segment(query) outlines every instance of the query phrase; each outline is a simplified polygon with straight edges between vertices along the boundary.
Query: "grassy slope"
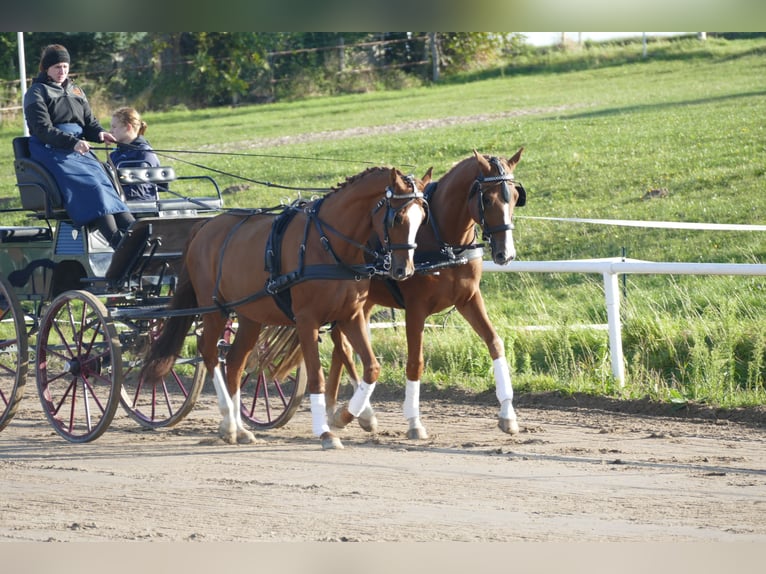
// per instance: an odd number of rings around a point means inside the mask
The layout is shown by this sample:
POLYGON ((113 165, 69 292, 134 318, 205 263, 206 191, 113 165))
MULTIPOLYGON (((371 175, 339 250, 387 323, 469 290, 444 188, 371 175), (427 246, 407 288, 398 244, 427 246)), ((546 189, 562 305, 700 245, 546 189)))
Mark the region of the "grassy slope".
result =
MULTIPOLYGON (((652 43, 648 59, 640 59, 640 45, 596 46, 582 53, 516 58, 500 71, 467 81, 394 92, 378 92, 245 108, 148 113, 149 139, 160 149, 228 151, 261 155, 257 157, 172 155, 247 178, 300 187, 327 187, 373 163, 393 164, 420 174, 433 164, 437 177, 474 148, 486 153, 509 155, 522 145, 527 149, 516 174, 528 189, 529 203, 518 215, 644 219, 763 224, 766 153, 766 88, 766 43, 762 40, 710 40, 704 44, 690 40, 652 43), (667 197, 642 202, 641 197, 651 189, 667 189, 667 197), (339 158, 344 161, 290 159, 286 157, 339 158), (338 132, 317 139, 318 132, 338 132)), ((737 404, 763 400, 763 342, 756 336, 758 318, 762 316, 764 279, 636 276, 626 282, 625 343, 630 385, 624 393, 737 404)), ((605 318, 600 276, 496 274, 485 278, 484 287, 491 313, 506 341, 521 388, 558 388, 615 393, 609 381, 604 334, 567 330, 569 324, 603 322, 605 318), (517 325, 556 325, 549 335, 518 331, 517 325)), ((674 231, 566 224, 518 218, 516 240, 520 256, 528 260, 597 257, 620 255, 650 260, 744 262, 764 260, 764 237, 758 233, 674 231)), ((444 336, 429 338, 427 382, 466 384, 481 389, 490 384, 486 352, 478 341, 465 345, 466 326, 449 315, 444 336)), ((15 198, 10 139, 21 132, 18 123, 5 122, 0 130, 0 197, 15 198)), ((297 193, 253 184, 249 189, 227 197, 229 205, 272 205, 297 193)), ((385 360, 384 378, 401 379, 403 332, 375 336, 385 360)), ((199 168, 175 162, 178 173, 197 173, 199 168)), ((243 182, 237 178, 215 175, 223 186, 243 182)), ((6 216, 7 222, 22 222, 21 216, 6 216)))

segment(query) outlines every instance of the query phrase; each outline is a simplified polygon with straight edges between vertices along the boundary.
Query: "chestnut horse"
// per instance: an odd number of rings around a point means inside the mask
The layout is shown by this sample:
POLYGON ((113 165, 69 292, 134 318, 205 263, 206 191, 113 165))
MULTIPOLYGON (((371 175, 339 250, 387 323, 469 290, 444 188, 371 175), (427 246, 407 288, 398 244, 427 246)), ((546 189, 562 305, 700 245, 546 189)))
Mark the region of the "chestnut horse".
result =
POLYGON ((155 381, 170 370, 194 316, 181 310, 197 310, 204 323, 198 342, 199 351, 214 382, 223 419, 218 434, 228 443, 253 443, 254 435, 243 427, 240 410, 240 384, 247 359, 256 344, 262 325, 295 325, 305 363, 311 403, 312 429, 324 448, 344 447, 328 426, 324 396, 324 381, 318 346, 320 327, 333 321, 343 329, 363 364, 364 379, 351 402, 352 412, 360 412, 353 405, 366 405, 381 371, 369 342, 363 307, 375 269, 364 261, 372 254, 365 244, 372 234, 382 239, 383 252, 372 253, 390 278, 401 281, 414 273, 414 237, 427 212, 422 190, 432 177, 430 168, 422 180, 403 176, 398 170, 378 167, 364 170, 318 200, 288 207, 279 215, 261 210, 241 210, 221 214, 196 227, 186 247, 176 289, 161 334, 149 350, 141 376, 155 381), (230 317, 236 314, 238 330, 226 357, 225 378, 220 367, 217 343, 230 317))
MULTIPOLYGON (((508 160, 476 153, 456 164, 443 178, 427 187, 426 194, 430 211, 430 225, 423 225, 417 235, 416 261, 418 270, 414 276, 394 286, 385 280, 373 280, 365 306, 365 316, 369 319, 373 305, 405 309, 407 346, 406 383, 403 411, 409 425, 407 436, 413 439, 427 438, 427 432, 420 419, 419 410, 420 382, 424 367, 423 334, 426 318, 432 314, 454 306, 485 343, 492 357, 497 399, 501 403, 497 424, 505 433, 514 434, 519 432, 516 414, 512 406, 513 390, 503 342, 496 332, 487 314, 480 289, 483 249, 476 242, 476 224, 481 228, 484 239, 489 241, 493 262, 503 265, 514 259, 515 251, 512 234, 513 209, 526 203, 526 193, 520 184, 514 183, 513 170, 520 160, 523 148, 508 160)), ((336 410, 338 389, 343 366, 348 372, 354 385, 358 378, 348 343, 340 326, 332 332, 334 346, 326 393, 326 403, 331 424, 337 428, 344 428, 354 417, 347 407, 336 410)), ((358 416, 360 425, 366 430, 374 430, 377 424, 373 409, 367 406, 358 416)))

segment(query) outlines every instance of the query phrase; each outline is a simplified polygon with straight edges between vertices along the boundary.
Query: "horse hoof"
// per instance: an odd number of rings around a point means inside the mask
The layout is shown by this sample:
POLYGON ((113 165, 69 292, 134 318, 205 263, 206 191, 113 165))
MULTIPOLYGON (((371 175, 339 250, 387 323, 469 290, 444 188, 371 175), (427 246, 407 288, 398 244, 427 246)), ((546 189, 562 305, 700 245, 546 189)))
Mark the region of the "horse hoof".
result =
POLYGON ((337 429, 343 429, 355 418, 350 414, 346 408, 342 408, 337 410, 332 416, 329 421, 330 426, 337 429))
POLYGON ((408 425, 407 438, 411 440, 420 440, 428 438, 428 434, 426 430, 421 421, 419 416, 415 416, 407 419, 408 425))
POLYGON ((223 441, 224 442, 228 444, 237 444, 237 437, 235 433, 224 433, 219 435, 220 437, 223 441))
POLYGON ((229 425, 226 421, 222 421, 219 426, 218 431, 218 435, 225 443, 230 444, 237 444, 237 429, 235 425, 229 425))
POLYGON ((423 429, 414 428, 416 429, 408 429, 406 436, 410 440, 422 440, 428 438, 427 432, 423 429))
POLYGON ((250 432, 246 430, 240 430, 237 435, 237 444, 252 444, 256 442, 255 436, 250 432))
POLYGON ((370 408, 363 411, 357 419, 360 426, 364 431, 372 433, 376 432, 378 427, 378 421, 374 411, 370 408))
POLYGON ((519 427, 518 423, 516 419, 500 418, 498 420, 498 427, 504 432, 508 434, 514 435, 519 433, 519 427))
POLYGON ((429 438, 427 432, 424 427, 420 426, 420 427, 409 428, 406 435, 408 439, 413 440, 421 440, 429 438))
POLYGON ((339 450, 344 448, 344 447, 340 439, 330 433, 323 433, 321 440, 321 445, 323 450, 339 450))

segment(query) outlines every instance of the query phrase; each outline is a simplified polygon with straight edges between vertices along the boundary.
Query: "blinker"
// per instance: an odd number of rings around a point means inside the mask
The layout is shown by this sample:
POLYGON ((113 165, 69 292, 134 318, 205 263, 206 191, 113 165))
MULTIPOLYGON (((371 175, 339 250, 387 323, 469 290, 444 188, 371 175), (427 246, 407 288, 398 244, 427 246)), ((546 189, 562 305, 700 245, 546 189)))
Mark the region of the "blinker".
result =
POLYGON ((523 186, 519 182, 514 182, 514 185, 518 193, 518 198, 516 202, 515 207, 523 207, 526 203, 526 192, 523 186))

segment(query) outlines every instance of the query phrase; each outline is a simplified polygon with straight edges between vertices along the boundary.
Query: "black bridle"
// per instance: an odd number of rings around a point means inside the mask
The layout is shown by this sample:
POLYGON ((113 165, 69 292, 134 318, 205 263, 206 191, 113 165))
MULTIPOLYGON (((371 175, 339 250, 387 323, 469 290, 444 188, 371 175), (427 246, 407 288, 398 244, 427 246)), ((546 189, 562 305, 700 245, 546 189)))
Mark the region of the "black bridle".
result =
POLYGON ((409 207, 411 203, 418 199, 423 200, 423 205, 426 215, 425 221, 428 217, 428 204, 423 193, 418 191, 414 176, 411 175, 403 177, 413 191, 406 194, 395 194, 390 186, 386 188, 386 192, 384 196, 373 209, 372 213, 374 214, 385 206, 386 211, 383 224, 384 230, 383 244, 381 245, 382 251, 376 250, 376 259, 382 260, 381 266, 384 271, 390 270, 391 262, 391 252, 398 250, 413 250, 417 248, 417 243, 391 243, 389 232, 390 228, 394 225, 397 215, 409 207), (395 209, 391 204, 392 199, 402 200, 408 200, 402 205, 395 209))
POLYGON ((482 231, 482 238, 485 242, 495 233, 514 229, 513 223, 503 224, 491 227, 487 225, 485 217, 484 204, 484 192, 498 184, 502 186, 502 198, 504 202, 510 204, 511 198, 509 182, 515 187, 519 195, 514 207, 522 207, 526 202, 526 193, 522 185, 514 180, 514 173, 506 173, 503 165, 499 158, 495 157, 491 157, 489 161, 496 169, 499 175, 491 176, 484 176, 481 172, 476 179, 469 194, 469 201, 475 194, 477 197, 478 205, 479 221, 482 231))

